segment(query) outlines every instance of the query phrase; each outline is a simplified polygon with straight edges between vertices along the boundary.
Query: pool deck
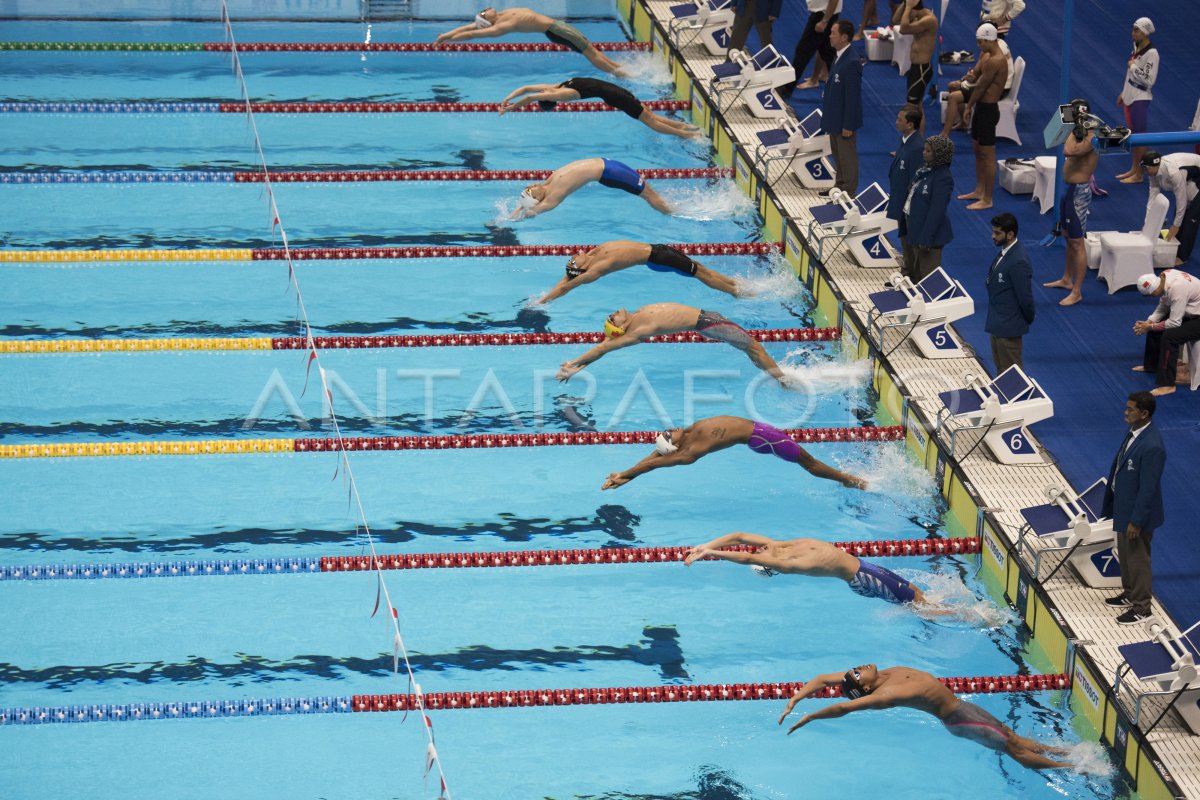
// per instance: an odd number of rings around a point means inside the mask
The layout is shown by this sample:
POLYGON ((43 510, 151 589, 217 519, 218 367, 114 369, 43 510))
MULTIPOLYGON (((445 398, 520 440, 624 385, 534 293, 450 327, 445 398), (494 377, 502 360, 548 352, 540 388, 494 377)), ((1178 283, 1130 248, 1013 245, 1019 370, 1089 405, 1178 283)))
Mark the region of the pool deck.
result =
MULTIPOLYGON (((778 121, 754 118, 740 100, 722 112, 706 86, 713 66, 723 61, 695 41, 674 52, 677 89, 687 86, 706 100, 705 120, 714 120, 721 160, 734 162, 744 188, 792 221, 789 227, 766 209, 769 231, 773 220, 786 230, 788 257, 817 295, 818 304, 847 334, 849 348, 858 337, 860 353, 873 360, 884 409, 889 408, 888 391, 902 390, 897 417, 910 429, 910 445, 937 476, 953 506, 963 491, 977 511, 976 530, 1004 550, 980 557, 997 572, 1007 598, 1017 607, 1051 657, 1075 675, 1076 704, 1115 748, 1142 797, 1200 797, 1200 742, 1172 711, 1147 735, 1145 729, 1165 708, 1164 698, 1147 697, 1136 731, 1129 691, 1114 698, 1111 685, 1122 658, 1117 647, 1149 638, 1142 626, 1119 626, 1103 600, 1114 592, 1088 588, 1071 568, 1058 569, 1048 582, 1034 578, 1034 555, 1041 543, 1016 551, 1017 532, 1024 522, 1019 510, 1046 503, 1045 487, 1073 485, 1079 491, 1105 471, 1122 434, 1120 411, 1129 388, 1126 370, 1117 382, 1100 377, 1117 368, 1113 351, 1096 356, 1080 334, 1091 324, 1125 336, 1131 314, 1148 312, 1144 298, 1128 293, 1104 300, 1097 284, 1088 286, 1088 305, 1068 321, 1082 328, 1057 327, 1042 320, 1026 343, 1026 367, 1055 401, 1059 416, 1035 426, 1034 441, 1045 454, 1044 464, 1001 466, 980 446, 963 458, 951 457, 949 437, 933 430, 941 405, 937 392, 963 385, 963 372, 990 375, 990 365, 977 358, 927 360, 892 331, 881 346, 868 331, 869 294, 880 291, 890 269, 863 269, 830 240, 813 276, 806 262, 817 260, 819 244, 805 239, 814 206, 827 202, 775 166, 770 186, 754 169, 756 133, 778 128, 778 121), (807 253, 793 253, 795 239, 807 253), (1097 394, 1109 404, 1096 408, 1097 394)), ((868 63, 864 75, 864 106, 870 106, 860 146, 860 189, 875 180, 886 183, 886 153, 895 137, 891 124, 900 103, 881 103, 868 87, 883 73, 898 94, 901 85, 894 67, 868 63)), ((984 298, 980 266, 994 251, 988 238, 973 230, 975 246, 946 250, 947 261, 976 264, 971 270, 946 266, 976 298, 976 314, 955 328, 961 339, 985 353, 987 338, 981 329, 984 298)), ((1195 409, 1195 400, 1185 389, 1159 403, 1168 413, 1155 417, 1177 455, 1195 432, 1183 416, 1195 409), (1188 438, 1176 445, 1175 428, 1186 429, 1188 438)), ((1172 631, 1179 632, 1170 611, 1186 626, 1196 615, 1194 591, 1172 584, 1181 599, 1166 608, 1156 595, 1153 614, 1172 631)), ((636 0, 655 22, 648 36, 659 48, 669 41, 670 0, 636 0)), ((1021 129, 1027 158, 1040 153, 1039 109, 1025 107, 1021 129)), ((1035 236, 1023 237, 1046 274, 1062 261, 1062 248, 1044 250, 1030 246, 1049 226, 1048 217, 1035 236)), ((967 185, 973 172, 961 137, 955 171, 959 186, 967 185)), ((978 228, 1012 201, 998 188, 995 210, 973 217, 978 228)), ((1196 555, 1192 551, 1182 567, 1184 586, 1195 588, 1196 555)), ((1168 517, 1183 518, 1189 509, 1177 509, 1171 483, 1167 485, 1168 517)), ((1039 289, 1038 314, 1064 316, 1062 309, 1045 309, 1050 293, 1039 289)), ((814 96, 792 101, 801 115, 816 105, 814 96)), ((1044 575, 1058 563, 1060 556, 1046 555, 1040 571, 1044 575)), ((1121 360, 1137 360, 1129 342, 1115 342, 1112 347, 1129 351, 1121 360)), ((790 56, 791 43, 783 43, 777 26, 777 47, 790 56)), ((1134 691, 1159 688, 1133 681, 1134 691)), ((935 110, 931 113, 930 134, 936 132, 935 110)), ((1026 105, 1035 92, 1021 92, 1026 105)), ((1027 203, 1021 217, 1034 215, 1027 203)), ((1170 533, 1183 533, 1178 521, 1170 533)))

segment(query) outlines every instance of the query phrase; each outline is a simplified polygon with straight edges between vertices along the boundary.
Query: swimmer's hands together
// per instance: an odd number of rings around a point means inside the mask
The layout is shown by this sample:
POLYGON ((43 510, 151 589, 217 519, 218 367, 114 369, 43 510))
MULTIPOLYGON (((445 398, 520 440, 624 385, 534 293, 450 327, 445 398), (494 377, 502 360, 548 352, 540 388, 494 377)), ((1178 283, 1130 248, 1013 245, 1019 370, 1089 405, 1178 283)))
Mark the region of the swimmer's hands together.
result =
POLYGON ((561 382, 565 382, 584 368, 584 365, 579 365, 572 361, 568 361, 561 364, 556 378, 561 382))
POLYGON ((699 545, 691 548, 684 560, 685 566, 690 566, 696 561, 704 558, 710 554, 710 548, 706 545, 699 545))
POLYGON ((624 476, 623 473, 615 472, 610 474, 602 486, 602 490, 614 489, 624 485, 632 479, 624 476))

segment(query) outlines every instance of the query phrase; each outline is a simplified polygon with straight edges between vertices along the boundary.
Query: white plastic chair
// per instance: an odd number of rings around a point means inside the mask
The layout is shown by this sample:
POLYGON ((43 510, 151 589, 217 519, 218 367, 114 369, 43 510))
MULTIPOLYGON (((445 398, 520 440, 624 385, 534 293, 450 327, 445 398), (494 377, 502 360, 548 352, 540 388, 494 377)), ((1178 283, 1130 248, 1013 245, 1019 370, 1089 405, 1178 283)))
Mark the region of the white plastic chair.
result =
POLYGON ((1200 386, 1200 340, 1189 343, 1185 348, 1190 374, 1190 387, 1192 391, 1196 391, 1200 386))
POLYGON ((1025 68, 1025 60, 1021 57, 1017 57, 1013 63, 1013 78, 1009 95, 998 101, 1000 118, 996 131, 997 138, 1003 138, 1015 141, 1019 146, 1021 142, 1016 125, 1016 116, 1020 106, 1018 96, 1025 68))
POLYGON ((1031 200, 1039 203, 1039 214, 1044 214, 1055 207, 1054 189, 1055 183, 1056 156, 1039 156, 1034 159, 1035 173, 1035 179, 1034 188, 1031 200))
POLYGON ((1169 202, 1165 195, 1159 194, 1148 206, 1142 230, 1138 232, 1123 233, 1119 232, 1103 233, 1100 237, 1100 253, 1099 277, 1107 282, 1109 295, 1126 286, 1133 286, 1140 275, 1153 271, 1154 252, 1159 233, 1165 220, 1169 202))

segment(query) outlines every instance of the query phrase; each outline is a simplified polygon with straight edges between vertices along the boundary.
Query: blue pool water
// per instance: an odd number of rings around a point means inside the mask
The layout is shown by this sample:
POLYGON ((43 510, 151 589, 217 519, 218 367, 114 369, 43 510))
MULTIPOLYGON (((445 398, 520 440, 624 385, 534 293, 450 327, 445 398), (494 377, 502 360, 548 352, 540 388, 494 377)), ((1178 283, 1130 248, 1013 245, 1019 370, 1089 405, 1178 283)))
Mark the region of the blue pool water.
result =
MULTIPOLYGON (((880 559, 960 611, 934 623, 827 581, 760 577, 724 563, 391 571, 385 576, 417 678, 426 692, 791 681, 865 662, 908 665, 940 675, 1002 675, 1038 669, 1012 616, 985 599, 974 558, 880 559)), ((869 477, 874 491, 851 491, 740 446, 602 493, 604 478, 647 454, 639 445, 349 454, 358 496, 381 553, 464 552, 690 545, 733 530, 841 541, 946 535, 935 486, 899 444, 815 444, 815 457, 869 477)), ((456 798, 637 798, 950 797, 1115 798, 1128 793, 1095 751, 1085 757, 1101 774, 1038 775, 944 732, 934 718, 904 709, 818 723, 788 738, 775 724, 782 702, 746 702, 429 712, 450 788, 456 798)), ((408 691, 392 671, 391 627, 376 606, 376 577, 358 573, 0 582, 6 624, 0 648, 0 708, 328 697, 408 691)), ((587 348, 563 345, 323 352, 321 358, 344 432, 371 435, 656 429, 719 413, 752 416, 780 425, 838 427, 878 424, 864 366, 845 363, 836 343, 766 345, 801 384, 793 391, 762 382, 742 354, 723 345, 645 345, 611 354, 565 385, 553 380, 557 365, 587 348)), ((0 526, 0 565, 171 563, 357 555, 365 546, 337 453, 0 460, 6 507, 0 526)), ((418 715, 344 713, 279 717, 0 726, 0 796, 11 797, 148 797, 436 797, 437 777, 421 785, 425 740, 418 715)), ((670 300, 718 311, 751 329, 812 326, 812 300, 774 258, 719 256, 700 260, 754 288, 755 297, 732 299, 693 282, 634 269, 616 274, 543 308, 528 304, 562 275, 561 257, 302 263, 296 273, 315 334, 597 330, 612 309, 670 300)), ((5 356, 0 362, 0 444, 333 435, 301 352, 5 356)), ((580 243, 613 240, 724 242, 759 239, 754 209, 723 181, 660 182, 687 212, 664 218, 633 197, 592 186, 543 217, 515 224, 503 220, 519 183, 278 185, 275 197, 293 245, 580 243)), ((302 332, 281 262, 3 266, 0 336, 11 338, 283 336, 302 332)), ((709 165, 708 146, 663 139, 619 115, 260 115, 255 121, 271 168, 549 169, 576 159, 608 154, 640 167, 709 165)), ((271 245, 260 185, 0 185, 4 248, 211 247, 271 245)), ((1 118, 9 138, 0 170, 251 169, 257 159, 239 115, 28 115, 1 118)), ((593 74, 586 62, 560 55, 358 56, 245 56, 246 81, 255 98, 422 99, 438 91, 485 100, 525 70, 593 74)), ((155 99, 238 96, 223 55, 3 53, 6 99, 155 99)), ((27 40, 220 41, 220 23, 102 23, 8 22, 7 38, 27 40)), ((971 698, 1024 735, 1080 745, 1059 692, 971 698)), ((240 40, 355 41, 362 24, 238 22, 240 40)), ((429 41, 446 23, 374 25, 374 41, 429 41)), ((626 38, 606 2, 577 10, 609 17, 580 24, 597 41, 626 38)), ((638 95, 667 96, 648 65, 638 95)))

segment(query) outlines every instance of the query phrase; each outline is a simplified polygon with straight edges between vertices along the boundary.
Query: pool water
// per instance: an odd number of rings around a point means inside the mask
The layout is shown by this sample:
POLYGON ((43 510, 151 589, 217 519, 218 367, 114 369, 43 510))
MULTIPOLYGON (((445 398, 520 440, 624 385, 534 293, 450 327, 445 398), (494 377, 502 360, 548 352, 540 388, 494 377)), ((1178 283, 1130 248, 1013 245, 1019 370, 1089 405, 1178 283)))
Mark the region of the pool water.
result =
MULTIPOLYGON (((601 492, 604 477, 643 458, 647 445, 401 452, 329 453, 0 460, 6 510, 0 525, 0 567, 159 565, 356 555, 365 551, 364 519, 381 553, 438 553, 684 546, 736 530, 838 542, 947 535, 934 482, 895 442, 811 446, 817 458, 869 477, 872 492, 850 490, 738 447, 601 492)), ((782 682, 876 661, 954 677, 1038 671, 1016 618, 986 599, 974 556, 879 559, 960 612, 938 622, 850 593, 836 581, 759 577, 732 564, 630 564, 392 571, 384 575, 418 682, 428 692, 782 682)), ((817 723, 789 737, 776 725, 782 701, 429 711, 446 780, 455 798, 962 798, 1116 798, 1129 794, 1096 744, 1083 742, 1060 692, 971 697, 1021 734, 1070 745, 1091 771, 1041 775, 945 733, 933 717, 902 709, 817 723)), ((0 581, 5 627, 0 647, 0 709, 334 697, 408 692, 407 679, 393 674, 393 633, 369 572, 0 581)), ((729 413, 796 428, 877 425, 866 365, 847 363, 836 343, 767 344, 798 386, 784 391, 724 344, 647 344, 613 353, 563 385, 553 373, 586 345, 323 351, 321 361, 346 436, 653 430, 729 413)), ((437 774, 422 779, 425 737, 418 714, 334 714, 0 726, 0 795, 7 797, 437 797, 437 774)), ((633 268, 542 307, 529 303, 562 276, 562 257, 304 262, 295 271, 314 334, 595 331, 613 309, 669 300, 718 311, 748 328, 812 327, 813 301, 777 257, 713 256, 700 261, 753 287, 754 297, 732 298, 689 281, 633 268)), ((3 356, 0 361, 0 444, 331 436, 335 430, 304 351, 3 356)), ((760 238, 755 209, 724 179, 655 182, 685 213, 664 217, 628 195, 591 186, 536 220, 507 222, 519 182, 276 184, 274 195, 292 246, 595 243, 618 238, 670 242, 743 242, 760 238)), ((276 262, 2 264, 0 334, 4 339, 302 336, 286 265, 276 262)), ((602 154, 642 168, 711 166, 709 146, 660 137, 618 114, 258 115, 254 121, 271 169, 547 169, 602 154)), ((0 184, 4 249, 208 248, 273 246, 261 184, 0 184)), ((35 114, 6 114, 2 172, 255 169, 257 156, 241 115, 35 114)), ((570 54, 246 54, 242 68, 253 99, 492 99, 523 82, 596 73, 570 54)), ((0 52, 7 101, 240 98, 223 54, 0 52)), ((14 21, 5 38, 28 41, 221 41, 217 13, 210 22, 14 21)), ((238 21, 275 5, 230 10, 239 41, 361 41, 363 23, 238 21)), ((585 33, 598 42, 627 39, 608 2, 571 3, 585 33)), ((445 22, 373 23, 373 41, 432 41, 445 22)), ((665 70, 642 54, 617 54, 640 62, 633 88, 641 98, 670 96, 665 70)))

